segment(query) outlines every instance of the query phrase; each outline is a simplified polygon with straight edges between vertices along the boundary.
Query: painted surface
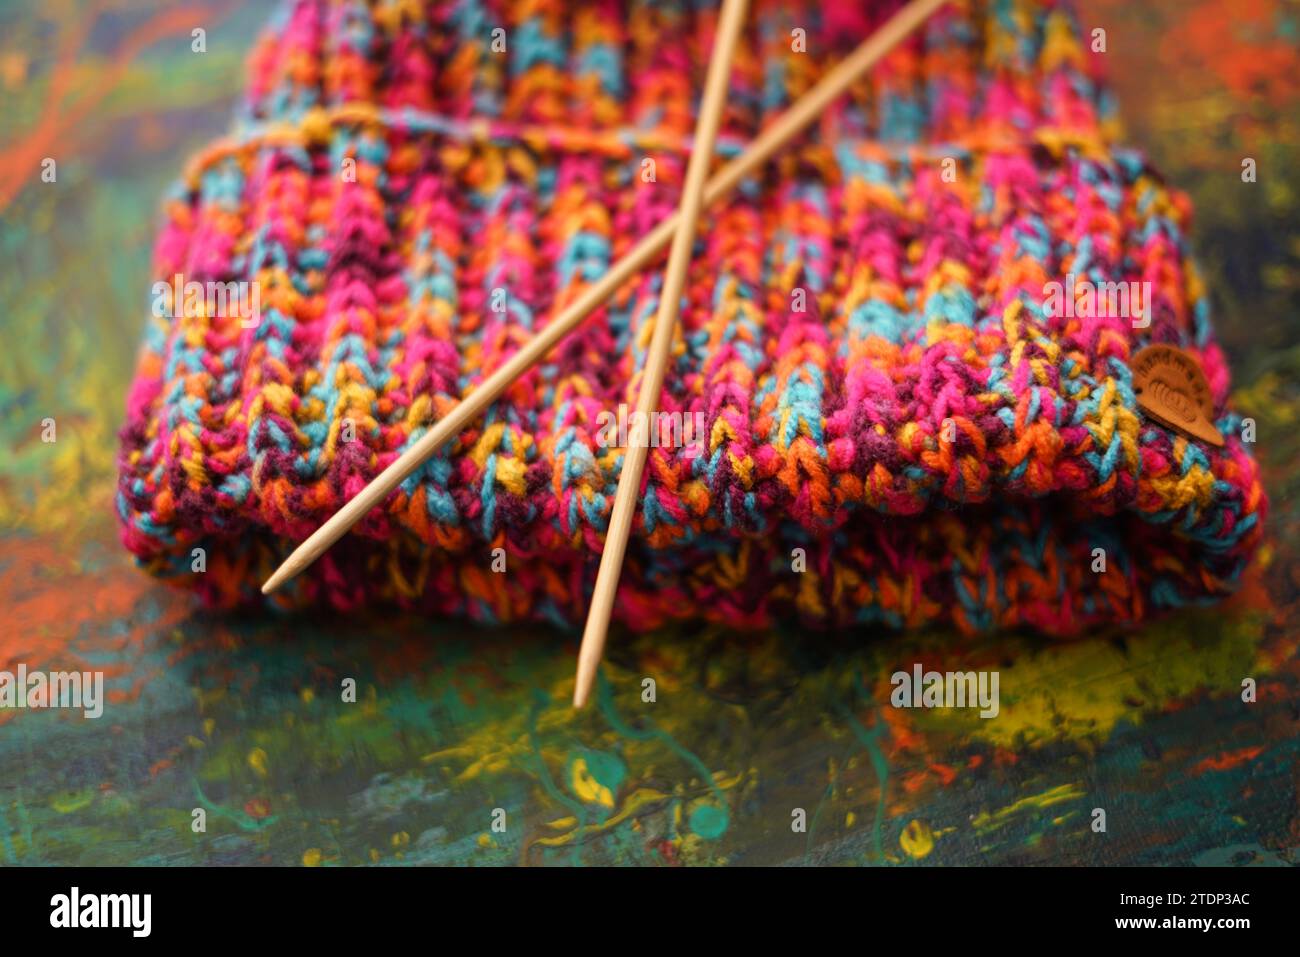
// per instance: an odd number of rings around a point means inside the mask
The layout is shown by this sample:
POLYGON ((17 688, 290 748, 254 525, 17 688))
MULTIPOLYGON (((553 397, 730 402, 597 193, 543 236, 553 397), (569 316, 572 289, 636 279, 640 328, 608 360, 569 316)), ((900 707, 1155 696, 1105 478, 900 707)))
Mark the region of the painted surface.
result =
POLYGON ((1185 5, 1094 0, 1084 8, 1108 30, 1115 79, 1130 133, 1198 203, 1197 251, 1218 297, 1217 329, 1233 360, 1239 408, 1256 418, 1272 503, 1271 540, 1238 597, 1226 605, 1064 645, 1016 634, 974 642, 943 633, 806 636, 793 631, 741 636, 710 629, 613 638, 596 708, 570 711, 574 643, 547 630, 491 630, 399 617, 363 621, 214 617, 133 569, 117 542, 111 512, 115 435, 137 337, 158 196, 191 151, 226 128, 247 42, 265 14, 262 3, 20 0, 0 11, 0 443, 0 669, 104 669, 110 694, 104 717, 0 710, 0 863, 515 864, 1300 863, 1300 662, 1295 614, 1300 581, 1300 338, 1297 334, 1300 179, 1300 12, 1279 0, 1185 5), (918 663, 935 670, 998 669, 1002 710, 995 721, 960 712, 890 709, 890 673, 918 663), (58 186, 38 182, 41 157, 58 159, 58 186), (1259 183, 1242 188, 1241 157, 1258 159, 1259 183), (208 53, 190 53, 193 27, 206 27, 208 53), (41 419, 56 418, 58 442, 40 442, 41 419), (1241 702, 1244 677, 1258 681, 1258 702, 1241 702), (191 812, 207 809, 207 833, 192 832, 191 812), (1090 828, 1095 807, 1106 809, 1107 833, 1090 828), (657 701, 642 702, 643 678, 655 678, 657 701), (356 680, 356 704, 340 700, 346 678, 356 680), (790 827, 801 808, 807 832, 790 827))

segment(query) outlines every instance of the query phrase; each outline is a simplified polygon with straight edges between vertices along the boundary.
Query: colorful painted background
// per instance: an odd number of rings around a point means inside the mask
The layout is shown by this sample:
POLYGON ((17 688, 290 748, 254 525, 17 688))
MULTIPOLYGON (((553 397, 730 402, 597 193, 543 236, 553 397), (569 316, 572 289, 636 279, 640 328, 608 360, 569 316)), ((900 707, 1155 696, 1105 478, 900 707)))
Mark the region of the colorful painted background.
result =
POLYGON ((710 629, 613 638, 596 708, 570 711, 574 641, 545 630, 491 630, 398 616, 360 621, 214 616, 134 570, 117 541, 111 508, 117 428, 147 298, 149 253, 160 196, 191 152, 226 130, 247 47, 267 4, 234 0, 4 0, 0 15, 0 669, 104 669, 110 700, 99 721, 64 712, 0 712, 0 864, 1037 864, 1300 864, 1300 511, 1300 4, 1278 0, 1087 0, 1084 19, 1107 30, 1112 73, 1130 135, 1198 204, 1197 250, 1216 298, 1218 330, 1234 364, 1237 405, 1255 420, 1272 503, 1269 543, 1237 599, 1220 607, 1063 645, 1015 633, 974 642, 949 634, 737 635, 710 629), (937 670, 998 669, 1001 715, 889 709, 890 674, 918 662, 937 670), (1241 183, 1242 158, 1257 159, 1258 183, 1241 183), (40 182, 41 160, 57 159, 57 183, 40 182), (657 702, 641 701, 642 677, 657 679, 657 702), (191 52, 193 27, 207 30, 207 53, 191 52), (1241 702, 1244 677, 1258 681, 1258 702, 1241 702), (357 703, 341 702, 343 679, 356 679, 357 703), (39 438, 45 417, 57 421, 56 443, 39 438), (196 807, 207 809, 206 834, 190 828, 196 807), (1104 835, 1089 827, 1097 806, 1108 814, 1104 835), (794 809, 806 811, 806 833, 791 830, 794 809), (495 811, 505 811, 505 832, 491 830, 495 811))

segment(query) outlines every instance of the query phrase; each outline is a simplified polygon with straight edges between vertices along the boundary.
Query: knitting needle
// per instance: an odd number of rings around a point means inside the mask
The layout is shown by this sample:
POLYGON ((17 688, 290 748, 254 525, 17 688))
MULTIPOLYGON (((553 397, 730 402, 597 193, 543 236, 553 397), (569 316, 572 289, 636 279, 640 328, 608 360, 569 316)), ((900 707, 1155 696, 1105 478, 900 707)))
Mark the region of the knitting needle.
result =
MULTIPOLYGON (((725 102, 732 59, 744 16, 745 0, 724 0, 698 117, 680 203, 679 224, 672 241, 636 404, 636 414, 639 421, 653 422, 662 389, 703 200, 705 183, 725 102)), ((586 704, 602 654, 632 522, 637 508, 641 482, 650 442, 633 440, 625 449, 618 483, 578 659, 573 706, 580 708, 586 704)))
MULTIPOLYGON (((490 375, 475 387, 445 416, 301 544, 264 583, 261 591, 267 595, 309 566, 373 508, 379 504, 441 446, 461 433, 480 413, 630 279, 636 276, 672 239, 682 218, 676 211, 662 221, 604 274, 490 375)), ((745 151, 720 169, 705 185, 704 206, 711 205, 769 160, 786 143, 816 119, 828 105, 948 0, 912 0, 756 137, 745 151)))

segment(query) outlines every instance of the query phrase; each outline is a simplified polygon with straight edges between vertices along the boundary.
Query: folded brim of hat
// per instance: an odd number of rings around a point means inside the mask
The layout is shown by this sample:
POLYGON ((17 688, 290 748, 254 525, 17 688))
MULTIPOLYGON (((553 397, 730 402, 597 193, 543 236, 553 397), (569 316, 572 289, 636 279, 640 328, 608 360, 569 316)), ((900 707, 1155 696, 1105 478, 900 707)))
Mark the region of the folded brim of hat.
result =
MULTIPOLYGON (((1112 143, 1104 91, 1068 7, 1019 3, 1014 17, 976 4, 945 9, 774 162, 712 208, 701 225, 658 419, 646 428, 631 412, 661 284, 661 261, 631 282, 291 585, 270 600, 257 587, 284 556, 378 474, 676 206, 715 12, 637 5, 498 4, 499 23, 467 4, 413 3, 377 7, 304 0, 290 4, 252 54, 249 92, 235 135, 202 154, 169 200, 154 263, 159 285, 123 429, 117 502, 125 543, 145 567, 223 605, 266 601, 354 610, 381 602, 486 620, 582 621, 627 444, 652 444, 615 616, 633 628, 690 618, 757 626, 790 616, 818 623, 952 624, 969 631, 1018 625, 1060 635, 1230 593, 1258 543, 1265 504, 1240 418, 1226 407, 1229 373, 1208 321, 1208 297, 1187 251, 1190 205, 1136 154, 1112 143), (1204 372, 1222 447, 1171 429, 1146 414, 1134 392, 1133 356, 1151 343, 1175 345, 1204 372)), ((734 153, 899 5, 757 4, 737 66, 719 152, 734 153)))

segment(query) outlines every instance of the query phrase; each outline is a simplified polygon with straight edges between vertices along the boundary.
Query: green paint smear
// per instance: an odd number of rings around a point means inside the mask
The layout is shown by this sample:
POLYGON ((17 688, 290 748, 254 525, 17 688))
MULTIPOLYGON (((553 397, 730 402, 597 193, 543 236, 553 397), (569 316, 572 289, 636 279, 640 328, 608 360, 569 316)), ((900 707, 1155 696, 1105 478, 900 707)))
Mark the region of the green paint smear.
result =
POLYGON ((653 726, 653 721, 647 718, 645 723, 652 726, 644 731, 633 728, 619 716, 614 706, 611 687, 602 670, 598 675, 598 702, 601 714, 614 730, 622 736, 639 741, 657 741, 666 745, 671 751, 696 770, 699 776, 711 789, 717 799, 724 800, 722 789, 718 787, 710 770, 695 754, 683 746, 668 732, 653 726))

